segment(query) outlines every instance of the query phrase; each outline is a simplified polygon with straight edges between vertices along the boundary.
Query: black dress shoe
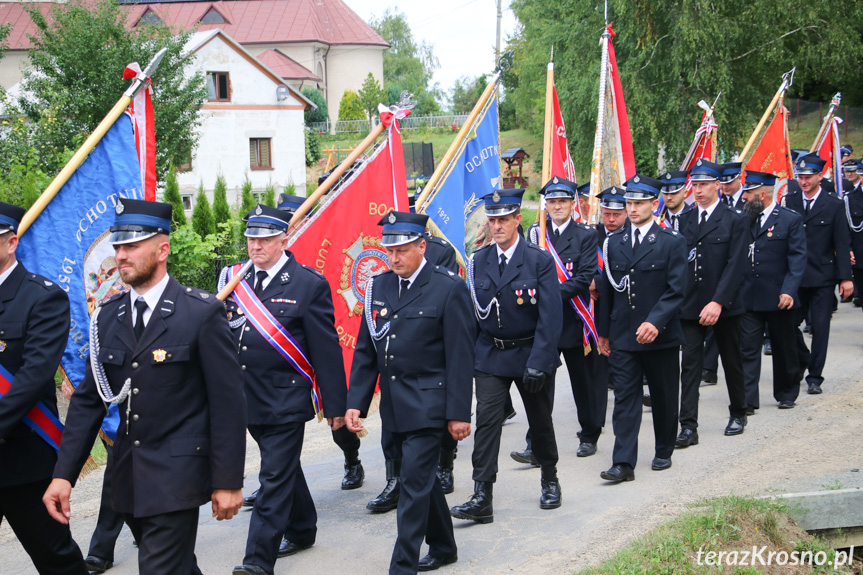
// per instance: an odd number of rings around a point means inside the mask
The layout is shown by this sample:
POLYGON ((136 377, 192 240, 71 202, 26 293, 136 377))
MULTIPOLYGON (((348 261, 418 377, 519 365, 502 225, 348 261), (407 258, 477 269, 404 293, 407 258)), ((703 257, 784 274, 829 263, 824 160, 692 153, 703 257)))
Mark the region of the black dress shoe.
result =
POLYGON ((596 453, 597 447, 595 443, 585 442, 579 444, 579 446, 576 453, 577 457, 586 457, 594 455, 596 453))
POLYGON ((672 462, 670 458, 666 458, 654 457, 651 466, 652 470, 665 470, 671 468, 672 462))
POLYGON ((745 426, 747 422, 746 416, 745 415, 741 417, 730 417, 729 422, 724 432, 725 436, 730 436, 742 434, 744 431, 745 426))
POLYGON ((771 356, 772 354, 772 344, 769 340, 764 343, 763 350, 764 355, 771 356))
POLYGON ((606 471, 600 473, 601 478, 616 483, 628 481, 632 481, 635 479, 634 470, 629 464, 616 464, 606 471))
POLYGON ((802 329, 803 333, 810 333, 810 326, 807 322, 802 329))
POLYGON ((510 454, 511 458, 517 462, 530 465, 535 467, 539 467, 539 462, 533 454, 531 449, 527 449, 523 452, 513 451, 510 454))
POLYGON ((853 299, 853 303, 855 307, 863 307, 863 300, 860 300, 862 299, 858 297, 853 299))
POLYGON ((345 463, 344 466, 345 471, 341 485, 341 490, 349 490, 356 489, 362 486, 364 481, 364 470, 360 460, 358 460, 354 463, 345 463))
POLYGON ((267 575, 267 572, 261 567, 256 565, 244 564, 233 568, 232 575, 267 575))
POLYGON ((746 414, 747 416, 751 416, 755 414, 755 408, 751 407, 747 407, 746 410, 746 414))
POLYGON ((244 507, 253 507, 256 501, 258 490, 256 489, 250 496, 244 497, 242 505, 244 507))
POLYGON ((113 561, 107 560, 93 555, 85 557, 84 562, 90 574, 101 574, 113 567, 113 561))
POLYGON ((791 409, 795 407, 795 402, 790 400, 781 400, 778 405, 779 409, 791 409))
POLYGON ((702 373, 702 379, 701 377, 702 384, 701 386, 709 385, 713 385, 718 383, 718 376, 716 371, 703 370, 702 373))
POLYGON ((400 478, 397 477, 392 479, 388 480, 387 484, 381 493, 374 499, 367 503, 367 509, 371 511, 381 513, 390 511, 397 508, 400 492, 400 478))
POLYGON ((652 407, 652 400, 650 395, 648 394, 643 394, 642 402, 644 407, 652 407))
POLYGON ((675 442, 675 446, 679 448, 684 448, 693 445, 697 445, 699 441, 697 430, 687 429, 685 427, 677 437, 675 442))
POLYGON ((809 383, 808 386, 808 391, 807 389, 808 394, 821 394, 822 390, 820 384, 814 383, 809 383))
POLYGON ((458 558, 457 553, 447 558, 438 558, 428 554, 419 560, 417 568, 418 571, 433 571, 443 566, 457 562, 458 558))
POLYGON ((493 510, 493 483, 476 481, 474 493, 469 501, 464 504, 452 507, 450 511, 451 516, 455 518, 474 521, 483 524, 492 523, 494 519, 493 510))
POLYGON ((517 414, 515 410, 514 409, 509 413, 504 416, 503 424, 504 423, 505 424, 509 421, 513 419, 516 415, 517 414))
POLYGON ((278 550, 277 557, 281 558, 293 555, 303 550, 311 548, 313 544, 303 545, 297 544, 290 541, 286 539, 283 539, 280 544, 278 550))
POLYGON ((449 494, 454 492, 454 482, 453 467, 443 467, 438 465, 436 474, 441 484, 444 494, 449 494))
POLYGON ((562 503, 562 496, 559 481, 556 479, 551 480, 541 479, 541 490, 540 509, 552 509, 559 508, 562 503))

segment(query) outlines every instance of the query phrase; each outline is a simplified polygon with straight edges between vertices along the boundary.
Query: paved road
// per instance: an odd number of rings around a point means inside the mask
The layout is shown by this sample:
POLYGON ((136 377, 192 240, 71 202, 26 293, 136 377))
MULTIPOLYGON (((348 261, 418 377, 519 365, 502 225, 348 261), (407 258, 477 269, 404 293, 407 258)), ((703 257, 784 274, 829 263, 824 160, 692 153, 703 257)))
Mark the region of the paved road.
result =
MULTIPOLYGON (((845 303, 835 315, 823 396, 802 395, 795 410, 779 411, 771 395, 769 357, 763 365, 761 392, 762 405, 742 436, 727 438, 721 434, 727 421, 727 396, 723 384, 702 389, 700 444, 674 453, 672 469, 655 473, 648 468, 654 451, 649 410, 644 411, 636 482, 610 486, 599 478, 599 472, 611 465, 611 407, 596 457, 576 459, 578 425, 565 371, 558 372, 555 423, 561 457, 559 469, 564 505, 559 510, 539 510, 539 471, 516 464, 508 456, 509 451, 522 448, 526 422, 520 400, 516 399, 517 418, 504 428, 499 478, 495 488, 495 522, 485 526, 456 521, 459 563, 439 570, 443 574, 461 572, 478 574, 521 573, 566 573, 601 560, 637 536, 703 498, 726 494, 756 494, 837 488, 863 488, 863 380, 863 315, 859 309, 845 303)), ((277 562, 276 575, 299 572, 375 574, 387 571, 395 533, 395 512, 372 516, 363 507, 384 485, 384 468, 379 442, 380 426, 376 416, 369 423, 371 434, 363 440, 361 455, 366 471, 366 484, 356 491, 340 491, 341 457, 324 426, 310 422, 302 461, 319 512, 318 540, 311 550, 277 562)), ((229 522, 215 522, 202 507, 197 546, 199 562, 205 574, 227 574, 242 559, 249 518, 248 511, 229 522)), ((95 522, 100 476, 97 472, 80 483, 73 493, 73 536, 86 547, 95 522)), ((0 529, 0 574, 36 573, 5 524, 0 529)), ((472 437, 462 443, 456 465, 456 492, 447 497, 452 505, 464 502, 472 492, 470 457, 472 437)), ((136 552, 127 529, 117 542, 115 575, 137 573, 136 552)), ((256 487, 257 451, 250 440, 245 491, 249 493, 256 487)))

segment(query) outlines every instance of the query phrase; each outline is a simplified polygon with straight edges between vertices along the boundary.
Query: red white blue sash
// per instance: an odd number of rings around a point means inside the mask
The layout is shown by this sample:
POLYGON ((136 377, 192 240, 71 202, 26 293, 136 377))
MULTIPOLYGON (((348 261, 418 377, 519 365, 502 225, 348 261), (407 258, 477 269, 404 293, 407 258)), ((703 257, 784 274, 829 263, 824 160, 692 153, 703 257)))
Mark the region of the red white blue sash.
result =
MULTIPOLYGON (((323 418, 322 396, 316 381, 315 371, 307 354, 287 331, 266 308, 244 278, 239 283, 232 293, 235 300, 251 323, 270 345, 284 357, 311 386, 311 396, 314 409, 319 421, 323 418)), ((242 263, 228 267, 227 277, 228 281, 242 269, 242 263)))
MULTIPOLYGON (((32 429, 54 449, 58 451, 64 426, 55 414, 40 400, 22 420, 24 424, 32 429)), ((6 369, 0 365, 0 398, 9 392, 14 376, 6 369)))
MULTIPOLYGON (((594 319, 594 314, 593 301, 588 297, 589 303, 585 303, 581 296, 577 296, 568 300, 583 323, 583 343, 585 350, 589 350, 590 339, 593 339, 594 344, 598 345, 598 337, 594 319)), ((561 284, 568 280, 572 277, 570 272, 565 268, 559 255, 551 242, 549 231, 550 226, 546 226, 546 232, 547 248, 555 262, 558 279, 561 284)), ((603 261, 602 260, 600 251, 599 262, 603 261)), ((602 268, 601 262, 598 267, 602 268)))

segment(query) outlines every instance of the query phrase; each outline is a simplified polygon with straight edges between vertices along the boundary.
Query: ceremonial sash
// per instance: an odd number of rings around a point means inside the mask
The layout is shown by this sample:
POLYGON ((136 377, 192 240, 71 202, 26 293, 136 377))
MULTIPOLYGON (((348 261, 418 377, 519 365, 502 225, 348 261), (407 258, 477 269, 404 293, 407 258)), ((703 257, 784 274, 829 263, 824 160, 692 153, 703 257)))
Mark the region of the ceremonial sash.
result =
MULTIPOLYGON (((593 302, 588 298, 589 302, 587 305, 581 296, 577 296, 569 300, 569 302, 583 323, 583 344, 586 354, 590 348, 590 339, 592 338, 595 345, 598 345, 598 337, 595 325, 593 310, 593 302)), ((559 255, 551 242, 551 238, 549 232, 549 227, 546 227, 546 233, 547 247, 555 262, 558 279, 561 284, 568 280, 572 277, 570 272, 565 268, 559 255)), ((600 263, 602 260, 600 250, 600 263)), ((601 262, 598 268, 602 268, 601 262)))
MULTIPOLYGON (((24 424, 32 429, 54 449, 58 451, 64 426, 56 415, 40 400, 37 404, 22 420, 24 424)), ((14 376, 0 364, 0 397, 4 396, 10 389, 14 376)))
MULTIPOLYGON (((323 418, 323 413, 321 393, 316 381, 315 371, 307 354, 287 331, 266 308, 244 278, 232 292, 233 297, 247 318, 268 343, 286 359, 311 385, 311 398, 316 415, 319 421, 323 418)), ((227 279, 230 280, 242 267, 242 263, 228 267, 227 279)))

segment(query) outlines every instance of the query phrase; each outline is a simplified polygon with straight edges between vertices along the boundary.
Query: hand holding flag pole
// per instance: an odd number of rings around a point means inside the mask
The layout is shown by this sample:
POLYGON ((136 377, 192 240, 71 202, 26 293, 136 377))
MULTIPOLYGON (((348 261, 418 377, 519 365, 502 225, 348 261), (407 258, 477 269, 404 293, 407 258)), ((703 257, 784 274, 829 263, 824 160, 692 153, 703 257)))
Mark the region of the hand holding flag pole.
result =
POLYGON ((31 207, 24 215, 18 229, 19 239, 56 195, 73 174, 80 166, 120 116, 125 112, 136 93, 148 83, 158 67, 168 48, 162 48, 153 58, 146 68, 138 75, 134 79, 132 83, 105 117, 31 207))

